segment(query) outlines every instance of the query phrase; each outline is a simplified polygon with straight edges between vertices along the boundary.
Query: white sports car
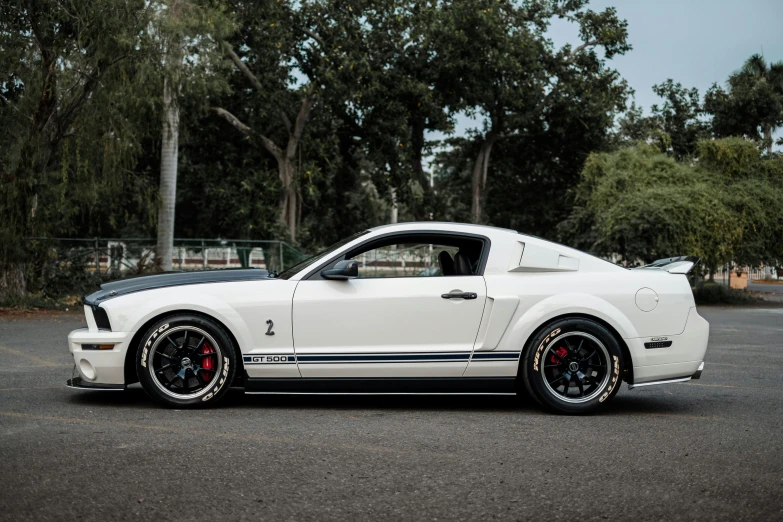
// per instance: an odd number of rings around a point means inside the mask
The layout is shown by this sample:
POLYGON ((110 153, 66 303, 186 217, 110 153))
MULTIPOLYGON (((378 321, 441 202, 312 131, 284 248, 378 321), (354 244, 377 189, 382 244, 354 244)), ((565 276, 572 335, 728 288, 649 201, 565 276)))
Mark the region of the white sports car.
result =
POLYGON ((383 226, 361 232, 278 274, 258 269, 220 270, 161 274, 108 283, 84 299, 88 328, 72 331, 67 339, 76 364, 70 387, 119 390, 138 380, 151 398, 163 405, 180 408, 216 404, 231 386, 244 386, 245 393, 416 394, 513 394, 524 390, 545 407, 559 412, 584 414, 610 401, 624 380, 632 387, 684 381, 701 376, 710 326, 697 312, 686 275, 697 260, 683 257, 661 260, 640 269, 626 269, 571 248, 509 230, 464 224, 424 222, 383 226))

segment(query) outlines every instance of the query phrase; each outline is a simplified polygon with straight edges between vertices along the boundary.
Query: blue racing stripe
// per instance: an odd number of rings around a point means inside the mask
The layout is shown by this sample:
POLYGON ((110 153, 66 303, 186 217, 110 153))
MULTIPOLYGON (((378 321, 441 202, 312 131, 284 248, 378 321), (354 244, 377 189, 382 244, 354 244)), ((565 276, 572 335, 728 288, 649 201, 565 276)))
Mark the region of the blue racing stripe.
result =
POLYGON ((440 353, 419 353, 415 354, 374 354, 370 355, 366 354, 356 355, 349 354, 331 355, 298 355, 298 362, 303 363, 340 362, 415 362, 438 361, 467 361, 470 357, 469 353, 446 354, 440 353))
MULTIPOLYGON (((306 354, 297 356, 293 354, 260 354, 244 355, 243 360, 246 364, 289 363, 315 364, 338 363, 399 363, 432 362, 459 362, 471 360, 471 353, 444 353, 440 352, 428 353, 417 352, 404 354, 397 353, 391 354, 306 354)), ((518 361, 521 352, 479 352, 472 354, 472 361, 518 361)))
POLYGON ((521 352, 491 352, 483 353, 479 352, 472 355, 472 360, 518 360, 521 352))

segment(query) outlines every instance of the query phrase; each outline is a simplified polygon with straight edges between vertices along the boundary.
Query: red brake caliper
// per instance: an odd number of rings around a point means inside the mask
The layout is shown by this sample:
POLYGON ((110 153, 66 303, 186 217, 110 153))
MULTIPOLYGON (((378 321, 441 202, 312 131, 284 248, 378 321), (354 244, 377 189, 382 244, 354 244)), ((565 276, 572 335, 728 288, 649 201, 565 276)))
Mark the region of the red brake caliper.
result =
POLYGON ((550 362, 553 364, 557 364, 561 361, 564 360, 568 353, 568 352, 564 347, 560 347, 555 350, 553 355, 550 356, 550 362), (560 361, 559 362, 557 358, 556 360, 556 356, 559 357, 560 361))
MULTIPOLYGON (((201 365, 202 369, 207 371, 214 372, 215 364, 214 357, 210 356, 211 357, 203 357, 201 365)), ((214 352, 213 348, 207 341, 203 346, 201 350, 201 354, 209 354, 214 352)))

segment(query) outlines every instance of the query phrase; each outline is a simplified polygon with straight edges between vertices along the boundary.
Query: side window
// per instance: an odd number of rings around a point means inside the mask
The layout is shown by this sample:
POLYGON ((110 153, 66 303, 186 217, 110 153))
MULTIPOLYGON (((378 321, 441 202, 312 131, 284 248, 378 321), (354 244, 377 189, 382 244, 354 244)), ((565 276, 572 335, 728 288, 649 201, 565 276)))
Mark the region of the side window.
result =
POLYGON ((434 277, 476 275, 479 266, 483 245, 482 240, 460 237, 426 235, 402 237, 397 241, 390 240, 382 243, 376 242, 364 249, 351 253, 346 257, 359 262, 358 278, 434 277))
MULTIPOLYGON (((445 245, 416 243, 398 243, 375 248, 351 257, 359 262, 359 278, 404 277, 433 277, 446 275, 440 262, 447 254, 452 261, 460 248, 445 245)), ((450 271, 445 267, 447 273, 450 271)))

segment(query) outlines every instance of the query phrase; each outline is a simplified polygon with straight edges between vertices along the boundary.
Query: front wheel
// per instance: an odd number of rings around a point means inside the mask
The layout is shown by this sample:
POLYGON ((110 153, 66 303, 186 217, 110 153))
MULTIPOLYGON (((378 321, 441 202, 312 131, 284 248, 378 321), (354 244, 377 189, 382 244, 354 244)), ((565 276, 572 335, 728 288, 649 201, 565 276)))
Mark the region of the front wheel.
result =
POLYGON ((204 317, 188 315, 177 315, 165 318, 154 325, 145 333, 137 351, 136 364, 139 380, 146 393, 158 403, 170 407, 185 408, 200 407, 214 404, 225 395, 236 373, 236 352, 230 338, 221 326, 204 317))
POLYGON ((523 354, 520 370, 521 377, 528 392, 543 406, 556 412, 572 414, 590 413, 613 398, 620 386, 623 363, 621 350, 614 336, 601 324, 593 320, 580 318, 565 318, 551 323, 541 329, 532 337, 523 354))

